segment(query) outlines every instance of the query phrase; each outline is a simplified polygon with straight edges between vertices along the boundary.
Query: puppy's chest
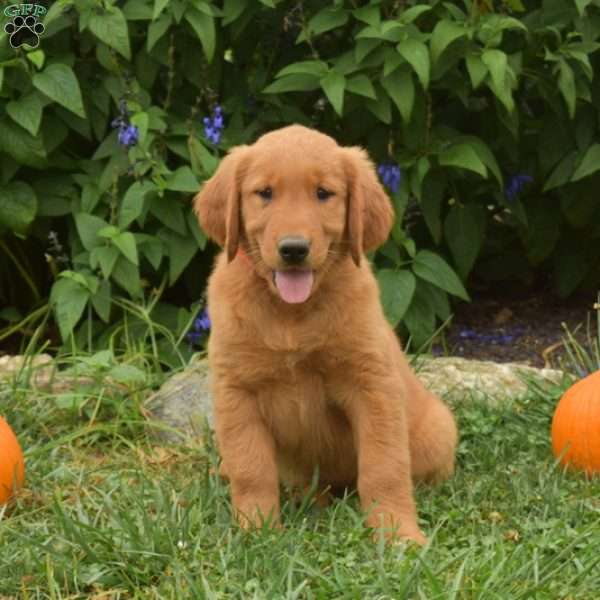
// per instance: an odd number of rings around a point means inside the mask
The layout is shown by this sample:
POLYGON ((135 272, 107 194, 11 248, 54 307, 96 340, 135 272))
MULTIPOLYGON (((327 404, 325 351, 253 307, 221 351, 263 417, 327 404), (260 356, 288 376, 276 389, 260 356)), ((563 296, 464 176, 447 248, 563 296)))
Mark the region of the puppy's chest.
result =
POLYGON ((295 446, 303 444, 321 432, 339 408, 336 398, 332 397, 328 384, 328 359, 320 358, 318 354, 307 355, 301 352, 290 352, 279 355, 268 383, 257 389, 261 413, 278 441, 284 446, 295 446))

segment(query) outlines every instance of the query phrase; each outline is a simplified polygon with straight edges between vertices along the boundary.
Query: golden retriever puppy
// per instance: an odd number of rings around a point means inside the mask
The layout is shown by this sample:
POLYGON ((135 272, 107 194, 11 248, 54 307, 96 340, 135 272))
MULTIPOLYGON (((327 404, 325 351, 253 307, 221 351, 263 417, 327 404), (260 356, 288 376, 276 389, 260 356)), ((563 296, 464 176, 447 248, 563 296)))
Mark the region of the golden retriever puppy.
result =
POLYGON ((386 539, 407 538, 424 544, 425 538, 418 526, 412 481, 438 481, 452 474, 457 436, 454 418, 444 403, 425 389, 412 372, 381 307, 378 287, 364 253, 384 243, 394 220, 393 209, 366 153, 358 147, 340 147, 332 138, 303 126, 293 125, 263 135, 254 145, 234 147, 195 198, 195 209, 203 229, 223 248, 208 284, 208 308, 213 325, 208 348, 214 398, 217 443, 222 460, 221 472, 230 482, 234 513, 243 527, 269 522, 279 525, 279 480, 301 487, 309 484, 317 467, 321 490, 356 485, 368 527, 383 528, 386 539))

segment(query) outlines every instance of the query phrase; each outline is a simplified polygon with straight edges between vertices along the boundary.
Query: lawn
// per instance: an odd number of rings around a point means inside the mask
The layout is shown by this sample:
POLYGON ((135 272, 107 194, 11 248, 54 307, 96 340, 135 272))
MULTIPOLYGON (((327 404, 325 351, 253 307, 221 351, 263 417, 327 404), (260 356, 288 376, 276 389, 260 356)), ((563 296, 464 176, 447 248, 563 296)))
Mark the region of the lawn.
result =
POLYGON ((141 408, 143 390, 110 396, 100 382, 71 406, 51 395, 7 383, 0 390, 0 410, 18 434, 27 458, 27 488, 10 510, 0 511, 0 598, 253 598, 384 599, 414 598, 597 599, 600 591, 600 478, 590 481, 577 474, 566 474, 554 464, 549 443, 549 423, 561 390, 533 390, 522 400, 494 407, 466 402, 455 407, 461 433, 456 477, 437 488, 418 488, 417 497, 422 527, 431 543, 422 549, 373 544, 362 526, 355 493, 334 503, 329 509, 319 509, 308 499, 300 505, 284 504, 284 531, 241 532, 232 524, 227 487, 211 471, 217 460, 211 443, 165 447, 148 433, 141 408))

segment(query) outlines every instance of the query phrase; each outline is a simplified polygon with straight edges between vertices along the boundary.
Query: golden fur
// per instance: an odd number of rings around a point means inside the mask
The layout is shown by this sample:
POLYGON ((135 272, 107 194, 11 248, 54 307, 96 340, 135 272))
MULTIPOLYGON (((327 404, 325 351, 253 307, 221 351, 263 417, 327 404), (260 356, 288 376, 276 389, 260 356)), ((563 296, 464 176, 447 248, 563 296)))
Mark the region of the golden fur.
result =
POLYGON ((295 124, 264 135, 254 145, 234 147, 195 199, 195 209, 204 230, 226 250, 218 256, 208 287, 208 306, 212 327, 208 350, 213 384, 217 442, 222 459, 222 474, 230 480, 233 508, 240 525, 247 527, 270 517, 272 524, 279 525, 279 480, 302 487, 309 484, 318 466, 320 489, 335 488, 356 484, 368 527, 383 527, 387 539, 408 538, 422 543, 426 540, 418 527, 412 481, 439 481, 453 473, 457 433, 452 413, 440 399, 427 391, 411 371, 394 333, 383 315, 378 287, 364 253, 384 243, 393 224, 394 212, 365 151, 356 147, 340 147, 331 137, 295 124), (303 265, 315 273, 309 298, 294 305, 283 300, 274 281, 274 272, 288 268, 278 253, 278 243, 285 236, 300 236, 310 241, 310 252, 303 265), (318 187, 333 193, 325 202, 317 200, 318 187), (273 197, 266 201, 259 192, 269 187, 273 197))

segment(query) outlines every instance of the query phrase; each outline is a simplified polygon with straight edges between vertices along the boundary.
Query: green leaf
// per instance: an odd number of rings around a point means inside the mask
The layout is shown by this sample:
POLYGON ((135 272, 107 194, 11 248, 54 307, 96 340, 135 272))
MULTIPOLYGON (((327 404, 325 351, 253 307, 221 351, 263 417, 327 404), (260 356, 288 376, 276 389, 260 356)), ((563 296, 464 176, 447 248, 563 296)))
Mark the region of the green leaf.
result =
POLYGON ((223 11, 224 17, 222 21, 222 26, 228 25, 236 20, 244 11, 244 10, 248 5, 247 0, 225 0, 224 2, 223 11))
POLYGON ((74 217, 77 230, 82 243, 85 249, 89 251, 104 242, 98 238, 98 232, 102 229, 108 227, 108 223, 104 220, 94 215, 83 213, 77 213, 74 217))
POLYGON ((382 78, 381 83, 382 85, 398 108, 404 122, 409 123, 414 103, 415 91, 411 73, 403 69, 395 71, 386 77, 382 78))
POLYGON ((159 267, 163 256, 163 244, 161 240, 156 237, 144 234, 134 234, 141 252, 151 264, 156 271, 159 267))
POLYGON ((37 135, 41 122, 43 107, 39 95, 34 91, 16 101, 11 101, 6 106, 6 110, 13 120, 27 130, 34 136, 37 135))
POLYGON ((450 146, 441 151, 438 156, 439 164, 443 166, 447 166, 458 167, 472 171, 487 179, 487 168, 471 145, 467 143, 458 143, 450 146))
POLYGON ((341 117, 343 110, 344 93, 346 81, 344 76, 332 69, 320 82, 322 88, 337 114, 341 117))
POLYGON ((296 74, 282 77, 271 84, 262 90, 263 93, 279 93, 293 91, 312 91, 318 89, 320 86, 319 79, 313 75, 305 74, 296 74))
POLYGON ((132 116, 130 120, 131 124, 138 128, 139 136, 139 145, 144 144, 147 135, 149 123, 149 115, 145 112, 138 112, 132 116))
POLYGON ((132 298, 136 298, 142 296, 142 291, 138 267, 121 255, 118 259, 112 274, 113 280, 122 288, 127 291, 132 298))
POLYGON ((311 60, 307 61, 296 62, 289 65, 280 70, 276 75, 276 79, 287 75, 298 74, 308 74, 320 78, 325 76, 328 71, 328 67, 326 63, 320 60, 311 60))
POLYGON ((96 236, 105 239, 112 239, 119 235, 120 233, 119 229, 113 225, 109 225, 97 231, 96 236))
POLYGON ((27 53, 26 56, 27 60, 28 60, 37 67, 38 70, 41 70, 45 62, 45 54, 43 50, 39 49, 27 53))
POLYGON ((55 63, 48 66, 41 72, 34 75, 32 81, 34 86, 51 99, 82 118, 86 118, 79 84, 76 76, 71 67, 64 64, 55 63))
POLYGON ((368 4, 368 5, 358 8, 352 11, 354 18, 376 28, 380 26, 381 19, 379 6, 372 4, 368 4))
POLYGON ((313 17, 309 21, 308 27, 311 34, 318 35, 325 32, 342 26, 347 22, 349 17, 347 12, 343 9, 332 7, 326 7, 320 11, 313 17))
POLYGON ((592 0, 575 0, 575 5, 576 5, 579 16, 582 17, 585 15, 586 9, 592 2, 592 0))
POLYGON ((488 70, 486 66, 479 55, 475 54, 470 54, 465 59, 467 68, 473 89, 476 90, 486 77, 488 70))
POLYGON ((456 274, 444 259, 432 252, 427 250, 422 250, 417 253, 412 265, 413 272, 419 277, 460 298, 468 301, 470 299, 462 283, 456 274))
POLYGON ((356 61, 359 65, 369 53, 370 54, 373 50, 381 45, 381 39, 374 39, 368 38, 366 39, 357 39, 354 50, 355 58, 356 61))
POLYGON ((108 10, 99 13, 94 10, 89 17, 88 26, 89 30, 100 40, 110 47, 114 48, 118 52, 127 60, 131 60, 131 51, 129 41, 129 35, 127 23, 125 17, 120 9, 113 5, 108 10))
POLYGON ((188 8, 185 14, 185 18, 194 30, 202 45, 207 62, 211 63, 214 55, 216 35, 214 19, 210 16, 193 8, 188 8))
POLYGON ((431 173, 425 178, 423 183, 420 204, 424 219, 433 239, 436 244, 440 243, 442 235, 441 213, 445 187, 445 182, 443 178, 439 176, 439 170, 438 173, 431 173))
POLYGON ((190 153, 192 168, 195 174, 209 177, 213 175, 219 163, 218 158, 213 154, 195 137, 188 137, 188 148, 190 153))
POLYGON ((474 136, 463 137, 474 150, 485 165, 495 176, 502 190, 504 186, 504 183, 501 171, 494 155, 487 145, 481 139, 474 136))
POLYGON ((162 223, 171 229, 182 235, 187 233, 185 221, 180 203, 174 202, 172 198, 162 197, 153 197, 150 203, 150 212, 162 223))
POLYGON ((92 269, 96 269, 100 267, 103 277, 107 280, 111 275, 120 253, 116 247, 112 246, 106 246, 98 246, 93 248, 90 253, 90 265, 92 269))
POLYGON ((20 181, 16 181, 0 187, 0 229, 4 226, 10 231, 23 233, 35 219, 38 203, 35 191, 26 183, 20 181))
POLYGON ((417 352, 429 341, 435 330, 435 306, 432 296, 428 293, 431 286, 423 285, 423 280, 418 280, 413 299, 405 315, 403 322, 410 334, 410 347, 412 352, 417 352))
POLYGON ((97 291, 91 298, 92 305, 94 309, 99 316, 105 323, 109 323, 110 318, 111 298, 111 284, 107 279, 101 282, 97 291))
POLYGON ((505 53, 496 49, 489 49, 482 52, 481 60, 488 69, 491 75, 494 84, 499 90, 504 89, 505 85, 507 64, 507 57, 505 53))
POLYGON ((156 185, 148 180, 134 182, 128 189, 121 203, 119 208, 118 227, 122 230, 126 229, 131 223, 141 215, 144 208, 144 203, 145 197, 148 193, 156 190, 156 185))
POLYGON ((371 82, 367 76, 363 75, 358 75, 346 80, 346 90, 355 94, 376 100, 376 92, 371 82))
POLYGON ((208 240, 206 235, 199 226, 198 220, 193 212, 188 212, 187 219, 188 227, 193 236, 197 243, 199 248, 203 250, 205 247, 208 240))
POLYGON ((561 60, 559 64, 559 68, 558 87, 565 100, 568 110, 569 116, 572 120, 575 114, 576 96, 575 80, 572 68, 568 64, 565 60, 561 60))
POLYGON ((152 20, 155 21, 161 14, 165 7, 169 4, 169 0, 154 0, 154 4, 152 16, 152 20))
POLYGON ((417 4, 419 5, 412 6, 407 9, 402 11, 400 15, 400 20, 403 24, 407 24, 411 23, 417 19, 420 15, 431 10, 431 6, 421 4, 417 4))
POLYGON ((113 244, 118 248, 123 255, 135 265, 138 265, 138 256, 136 243, 134 235, 130 232, 124 232, 111 239, 113 244))
POLYGON ((67 340, 71 334, 75 326, 80 319, 83 313, 90 295, 90 291, 72 278, 60 278, 53 284, 50 297, 50 302, 53 309, 63 342, 67 340))
POLYGON ((198 249, 196 242, 191 236, 187 235, 183 236, 168 230, 162 230, 159 234, 159 236, 166 246, 169 258, 169 285, 173 285, 194 256, 198 249))
POLYGON ((458 39, 467 35, 467 30, 463 27, 452 21, 446 20, 442 20, 437 23, 431 35, 430 44, 432 62, 436 63, 443 51, 453 42, 458 39))
POLYGON ((199 183, 190 167, 186 166, 182 166, 175 171, 166 181, 166 189, 183 192, 197 192, 200 188, 200 183, 199 183))
POLYGON ((151 52, 156 44, 168 30, 172 22, 172 16, 168 13, 163 15, 157 20, 149 23, 146 44, 147 52, 151 52))
POLYGON ((107 373, 107 377, 120 383, 125 384, 144 384, 146 381, 146 373, 133 365, 127 364, 117 364, 110 369, 107 373))
POLYGON ((89 181, 84 184, 82 189, 81 196, 81 208, 82 212, 87 213, 92 213, 101 197, 101 194, 97 186, 94 182, 89 181))
POLYGON ((594 144, 588 148, 584 156, 582 161, 571 178, 571 181, 577 181, 592 174, 600 169, 600 144, 594 144))
POLYGON ((411 65, 418 77, 424 89, 428 89, 430 72, 430 61, 429 52, 425 44, 413 38, 408 38, 397 45, 397 50, 402 57, 411 65))
POLYGON ((480 207, 473 205, 464 206, 455 204, 450 210, 445 220, 444 227, 445 238, 459 272, 464 281, 472 268, 479 253, 482 241, 482 234, 481 227, 483 221, 480 217, 480 207))
POLYGON ((578 151, 572 151, 561 160, 555 168, 545 184, 543 190, 545 192, 565 184, 570 180, 573 174, 579 155, 578 151))
POLYGON ((382 305, 387 319, 392 326, 395 328, 402 319, 412 300, 416 285, 416 280, 413 274, 408 270, 379 269, 376 276, 379 286, 382 305))
POLYGON ((8 119, 0 120, 0 150, 13 157, 19 165, 25 165, 35 167, 42 167, 47 165, 47 161, 45 157, 45 150, 42 144, 41 136, 33 136, 28 132, 8 119))

